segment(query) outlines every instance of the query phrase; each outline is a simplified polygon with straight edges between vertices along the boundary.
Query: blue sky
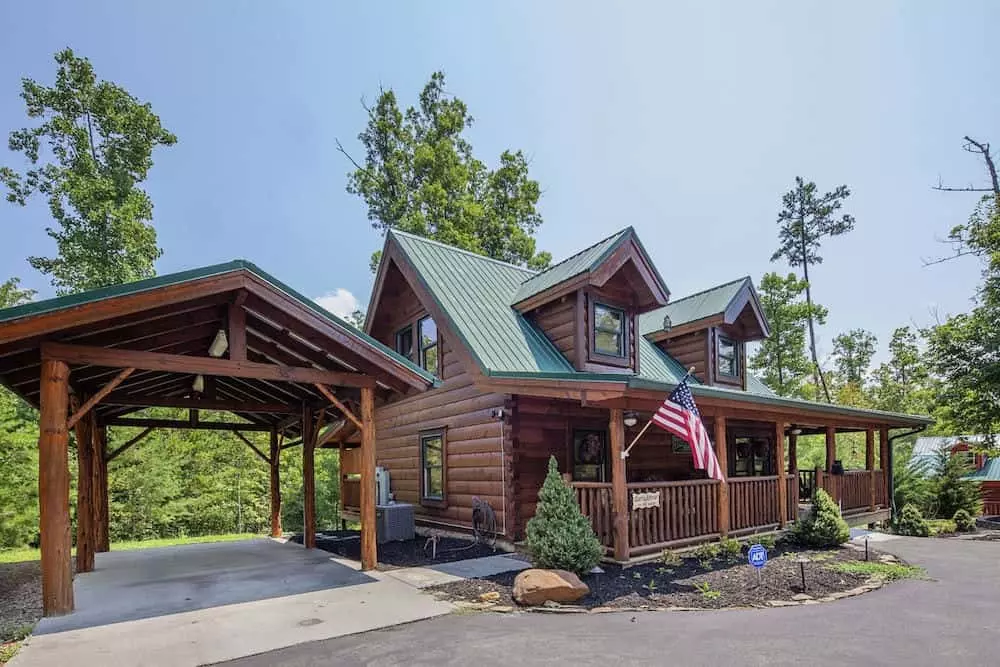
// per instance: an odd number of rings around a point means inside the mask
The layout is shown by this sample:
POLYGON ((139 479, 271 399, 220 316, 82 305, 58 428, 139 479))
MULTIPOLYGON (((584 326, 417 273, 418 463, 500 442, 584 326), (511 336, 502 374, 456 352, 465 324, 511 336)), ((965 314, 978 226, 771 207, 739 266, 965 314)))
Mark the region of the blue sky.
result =
MULTIPOLYGON (((368 257, 381 243, 360 200, 344 191, 348 163, 334 148, 337 137, 355 149, 364 118, 360 97, 373 98, 382 84, 410 103, 435 68, 446 71, 449 90, 466 101, 477 121, 469 135, 478 155, 491 164, 505 147, 524 149, 544 190, 539 245, 560 259, 628 224, 636 228, 676 298, 729 279, 788 268, 771 262, 780 197, 800 174, 827 190, 846 182, 854 192, 845 209, 858 218, 855 232, 827 243, 813 280, 816 299, 831 310, 819 344, 824 354, 834 333, 858 326, 875 331, 883 347, 894 327, 968 309, 979 271, 971 259, 925 269, 920 260, 948 252, 938 240, 967 217, 975 199, 931 190, 939 178, 958 183, 983 182, 982 165, 960 149, 964 133, 1000 143, 1000 59, 990 46, 1000 21, 1000 3, 819 2, 753 3, 388 3, 158 2, 37 2, 0 4, 0 134, 26 124, 18 83, 23 75, 51 83, 54 52, 67 45, 91 59, 100 77, 116 81, 152 106, 180 142, 157 153, 147 188, 155 203, 155 223, 164 253, 157 267, 160 274, 244 256, 314 298, 346 290, 365 303, 371 288, 368 257)), ((47 210, 40 202, 25 209, 0 206, 0 278, 16 274, 46 297, 53 292, 24 258, 54 252, 45 232, 47 210)), ((0 150, 0 164, 23 167, 18 156, 0 150)))

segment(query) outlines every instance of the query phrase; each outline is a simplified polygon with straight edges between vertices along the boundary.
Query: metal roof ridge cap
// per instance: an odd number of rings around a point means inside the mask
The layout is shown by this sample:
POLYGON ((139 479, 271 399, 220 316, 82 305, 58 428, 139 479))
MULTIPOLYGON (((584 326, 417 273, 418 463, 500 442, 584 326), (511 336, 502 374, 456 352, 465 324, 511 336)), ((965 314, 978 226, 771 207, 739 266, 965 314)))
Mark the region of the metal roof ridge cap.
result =
POLYGON ((476 259, 482 260, 520 271, 532 274, 528 279, 545 272, 539 272, 529 268, 520 266, 458 247, 412 233, 390 228, 387 233, 387 237, 390 235, 402 237, 426 243, 440 247, 444 249, 466 255, 476 259))

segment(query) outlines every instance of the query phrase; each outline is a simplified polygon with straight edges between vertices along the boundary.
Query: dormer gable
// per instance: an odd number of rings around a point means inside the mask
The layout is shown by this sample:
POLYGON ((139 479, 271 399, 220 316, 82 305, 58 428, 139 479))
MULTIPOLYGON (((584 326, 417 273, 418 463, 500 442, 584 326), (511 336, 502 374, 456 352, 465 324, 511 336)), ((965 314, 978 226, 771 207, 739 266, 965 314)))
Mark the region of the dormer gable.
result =
POLYGON ((681 299, 644 315, 640 320, 640 329, 643 335, 686 367, 694 367, 696 377, 707 384, 738 387, 745 390, 747 385, 746 343, 766 338, 770 331, 751 278, 745 277, 681 299))

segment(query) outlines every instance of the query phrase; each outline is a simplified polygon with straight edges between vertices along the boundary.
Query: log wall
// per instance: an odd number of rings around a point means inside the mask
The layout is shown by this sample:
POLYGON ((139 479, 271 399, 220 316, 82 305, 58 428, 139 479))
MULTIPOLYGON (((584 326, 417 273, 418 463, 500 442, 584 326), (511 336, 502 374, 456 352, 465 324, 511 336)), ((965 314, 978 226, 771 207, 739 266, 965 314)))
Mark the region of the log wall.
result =
POLYGON ((529 314, 529 318, 557 348, 571 364, 576 364, 576 347, 577 307, 576 295, 574 294, 546 304, 536 309, 529 314))
POLYGON ((694 366, 696 377, 704 381, 709 381, 708 368, 708 329, 703 329, 669 339, 657 344, 686 369, 694 366))

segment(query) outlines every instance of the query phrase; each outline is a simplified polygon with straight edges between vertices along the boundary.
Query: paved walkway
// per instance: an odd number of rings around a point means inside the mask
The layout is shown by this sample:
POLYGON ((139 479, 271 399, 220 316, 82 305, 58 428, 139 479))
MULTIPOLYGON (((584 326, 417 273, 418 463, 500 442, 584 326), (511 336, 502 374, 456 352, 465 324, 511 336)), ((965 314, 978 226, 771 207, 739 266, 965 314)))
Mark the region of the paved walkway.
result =
POLYGON ((418 591, 415 587, 380 572, 361 573, 354 562, 334 559, 327 553, 261 539, 98 554, 96 571, 78 576, 74 582, 77 611, 68 616, 44 619, 13 663, 17 667, 137 665, 182 667, 205 664, 273 650, 308 641, 320 640, 409 622, 449 613, 453 607, 418 591))
POLYGON ((878 547, 925 567, 932 579, 901 581, 872 593, 833 603, 805 607, 711 612, 662 612, 573 615, 546 615, 533 613, 454 615, 387 630, 302 645, 234 662, 231 667, 339 665, 549 665, 553 664, 614 665, 661 664, 721 666, 792 665, 998 665, 997 631, 1000 608, 1000 543, 929 539, 901 538, 881 543, 878 547))

